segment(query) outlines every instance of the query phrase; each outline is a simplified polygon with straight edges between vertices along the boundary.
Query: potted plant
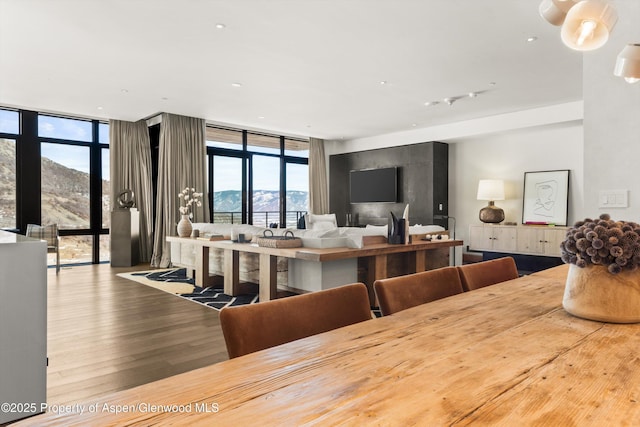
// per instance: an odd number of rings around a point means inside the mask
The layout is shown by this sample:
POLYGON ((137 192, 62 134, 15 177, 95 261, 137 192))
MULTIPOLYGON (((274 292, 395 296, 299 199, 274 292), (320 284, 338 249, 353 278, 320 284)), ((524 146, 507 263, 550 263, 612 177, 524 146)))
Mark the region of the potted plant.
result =
POLYGON ((640 322, 640 237, 640 225, 634 222, 612 220, 608 214, 603 214, 597 219, 588 218, 578 222, 567 231, 566 239, 561 243, 562 260, 570 265, 563 300, 563 306, 567 312, 579 317, 595 320, 618 323, 629 323, 640 322))

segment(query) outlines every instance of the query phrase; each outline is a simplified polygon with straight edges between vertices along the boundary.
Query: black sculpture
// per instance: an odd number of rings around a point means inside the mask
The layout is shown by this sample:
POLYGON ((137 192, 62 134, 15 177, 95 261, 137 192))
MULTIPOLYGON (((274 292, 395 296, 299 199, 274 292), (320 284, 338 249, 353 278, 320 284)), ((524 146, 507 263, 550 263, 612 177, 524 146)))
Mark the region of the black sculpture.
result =
POLYGON ((398 219, 391 211, 390 215, 388 230, 388 244, 405 244, 406 242, 405 238, 406 228, 406 220, 402 218, 398 219))

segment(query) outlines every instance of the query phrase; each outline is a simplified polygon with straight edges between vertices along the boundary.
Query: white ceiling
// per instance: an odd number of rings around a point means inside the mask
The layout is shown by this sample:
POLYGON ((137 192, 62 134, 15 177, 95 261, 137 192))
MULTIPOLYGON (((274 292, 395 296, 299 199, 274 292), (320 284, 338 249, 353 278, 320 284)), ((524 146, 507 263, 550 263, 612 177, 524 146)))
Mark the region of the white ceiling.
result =
POLYGON ((563 46, 557 29, 538 16, 539 0, 55 0, 0 0, 0 105, 18 107, 104 119, 139 120, 163 111, 204 118, 208 121, 299 136, 311 136, 329 139, 350 139, 582 100, 582 55, 563 46), (423 103, 466 94, 471 91, 482 92, 477 98, 462 98, 450 106, 443 103, 428 108, 423 103), (527 43, 528 36, 536 36, 538 41, 527 43), (226 24, 226 29, 216 29, 216 23, 226 24))

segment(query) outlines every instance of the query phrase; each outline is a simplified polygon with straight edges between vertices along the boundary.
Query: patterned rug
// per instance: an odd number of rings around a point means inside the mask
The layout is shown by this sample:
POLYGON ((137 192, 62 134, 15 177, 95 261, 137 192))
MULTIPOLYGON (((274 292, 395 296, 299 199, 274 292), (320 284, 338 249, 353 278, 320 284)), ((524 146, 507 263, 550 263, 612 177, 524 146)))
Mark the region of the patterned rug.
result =
MULTIPOLYGON (((118 276, 173 294, 180 297, 219 311, 224 307, 251 304, 259 302, 257 291, 253 293, 248 293, 236 296, 235 297, 225 294, 221 287, 217 287, 201 288, 194 285, 194 279, 186 277, 186 269, 182 268, 143 271, 128 273, 119 273, 118 276)), ((381 317, 381 313, 378 307, 373 307, 372 311, 375 317, 381 317)), ((283 295, 279 292, 278 297, 294 295, 291 293, 286 293, 283 295)))
POLYGON ((201 288, 194 285, 194 279, 186 277, 186 269, 180 268, 178 269, 171 269, 144 271, 129 273, 119 273, 118 276, 144 284, 178 296, 214 309, 219 310, 228 306, 251 304, 258 302, 258 293, 240 295, 235 297, 225 294, 221 287, 217 287, 201 288))

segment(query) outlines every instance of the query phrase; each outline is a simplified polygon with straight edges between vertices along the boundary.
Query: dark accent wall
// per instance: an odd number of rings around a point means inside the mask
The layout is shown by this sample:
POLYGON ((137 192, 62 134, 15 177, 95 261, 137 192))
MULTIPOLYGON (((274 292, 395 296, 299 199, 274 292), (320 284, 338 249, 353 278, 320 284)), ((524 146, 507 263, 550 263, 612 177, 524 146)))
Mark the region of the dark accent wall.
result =
POLYGON ((398 218, 402 215, 405 205, 410 204, 409 215, 410 224, 437 224, 447 228, 447 219, 434 219, 434 215, 448 215, 448 145, 440 142, 425 143, 334 155, 330 156, 329 164, 330 184, 330 211, 336 213, 339 226, 345 225, 347 213, 351 213, 353 221, 357 221, 357 225, 364 225, 368 224, 381 225, 387 224, 391 210, 398 218), (349 171, 355 170, 385 167, 398 167, 398 203, 367 203, 351 204, 349 198, 349 171))

